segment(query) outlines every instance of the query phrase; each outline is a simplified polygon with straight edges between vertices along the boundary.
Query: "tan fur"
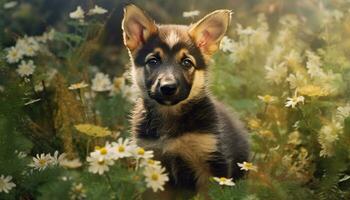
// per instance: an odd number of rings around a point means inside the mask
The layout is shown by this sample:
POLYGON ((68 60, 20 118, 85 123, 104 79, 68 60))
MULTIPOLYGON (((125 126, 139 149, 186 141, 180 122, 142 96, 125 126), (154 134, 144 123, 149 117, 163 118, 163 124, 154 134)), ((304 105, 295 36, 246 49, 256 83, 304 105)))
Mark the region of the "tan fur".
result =
POLYGON ((189 53, 188 49, 184 48, 180 49, 177 53, 175 57, 178 62, 181 62, 181 60, 183 57, 183 55, 186 55, 193 63, 195 65, 197 64, 195 58, 190 54, 189 53))
POLYGON ((171 49, 175 44, 177 44, 179 42, 180 38, 176 31, 171 31, 167 36, 165 40, 165 41, 171 49))
POLYGON ((209 155, 217 150, 217 140, 216 136, 212 134, 194 133, 185 133, 185 134, 175 139, 171 139, 167 140, 164 146, 163 152, 172 154, 179 155, 185 160, 189 163, 194 170, 197 178, 198 178, 197 185, 200 187, 206 184, 210 175, 209 166, 206 161, 209 160, 209 155))
POLYGON ((160 48, 155 48, 152 53, 147 54, 147 56, 145 58, 145 62, 151 57, 157 54, 160 54, 158 55, 162 58, 164 58, 165 55, 163 50, 160 48))

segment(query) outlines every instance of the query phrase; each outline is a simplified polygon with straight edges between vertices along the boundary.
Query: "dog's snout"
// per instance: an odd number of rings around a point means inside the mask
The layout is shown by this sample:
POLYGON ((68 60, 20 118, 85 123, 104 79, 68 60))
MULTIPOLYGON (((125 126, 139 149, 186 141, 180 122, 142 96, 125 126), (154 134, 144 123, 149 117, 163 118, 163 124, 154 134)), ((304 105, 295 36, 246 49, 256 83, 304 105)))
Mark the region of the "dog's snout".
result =
POLYGON ((169 84, 161 85, 160 89, 162 94, 168 96, 175 94, 176 90, 177 90, 177 86, 176 83, 167 83, 169 84))
POLYGON ((164 79, 160 81, 160 91, 162 95, 169 96, 174 95, 176 93, 178 86, 176 80, 172 77, 165 77, 164 79))

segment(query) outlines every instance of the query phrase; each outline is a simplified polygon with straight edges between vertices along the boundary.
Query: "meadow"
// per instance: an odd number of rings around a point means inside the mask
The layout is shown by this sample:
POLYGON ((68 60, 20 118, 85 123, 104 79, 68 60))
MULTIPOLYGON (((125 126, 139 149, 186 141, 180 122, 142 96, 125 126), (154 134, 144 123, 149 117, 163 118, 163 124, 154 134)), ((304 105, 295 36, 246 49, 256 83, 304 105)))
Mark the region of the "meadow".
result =
MULTIPOLYGON (((132 83, 128 54, 122 42, 121 23, 125 1, 48 1, 42 0, 12 1, 0 0, 0 199, 102 199, 142 199, 142 193, 147 190, 161 191, 168 180, 168 173, 159 161, 153 159, 153 153, 138 146, 130 140, 129 114, 139 92, 132 83)), ((236 163, 248 174, 238 181, 221 177, 212 177, 208 195, 213 199, 275 200, 302 199, 316 199, 327 200, 350 199, 350 0, 274 0, 164 1, 158 0, 146 1, 138 0, 133 2, 147 11, 159 22, 189 24, 196 21, 209 12, 220 8, 231 9, 233 13, 230 27, 210 65, 210 87, 213 95, 234 110, 248 130, 251 149, 251 159, 245 163, 236 163)), ((199 194, 192 199, 204 199, 199 194)))

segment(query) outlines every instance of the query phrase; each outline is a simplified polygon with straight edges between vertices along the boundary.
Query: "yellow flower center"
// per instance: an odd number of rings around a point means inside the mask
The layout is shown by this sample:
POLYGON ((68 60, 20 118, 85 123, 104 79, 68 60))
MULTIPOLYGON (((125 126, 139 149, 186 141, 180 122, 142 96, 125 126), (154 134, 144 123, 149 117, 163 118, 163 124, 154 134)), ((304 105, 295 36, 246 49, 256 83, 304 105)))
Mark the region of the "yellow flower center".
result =
POLYGON ((103 160, 99 160, 101 161, 98 161, 99 166, 100 165, 104 165, 105 161, 103 160))
POLYGON ((265 95, 263 98, 265 102, 271 102, 272 100, 272 96, 268 95, 265 95))
POLYGON ((102 148, 99 150, 102 155, 106 155, 107 153, 107 149, 103 147, 104 148, 102 148))
POLYGON ((151 159, 150 159, 146 162, 149 162, 147 163, 152 165, 155 164, 155 161, 151 159))
POLYGON ((102 148, 99 146, 95 146, 95 150, 100 150, 102 148))
POLYGON ((139 148, 137 152, 139 156, 140 155, 144 155, 145 151, 143 148, 139 148))
POLYGON ((221 177, 220 180, 221 181, 223 182, 227 180, 226 179, 225 177, 221 177))
POLYGON ((157 181, 159 179, 159 175, 157 174, 152 174, 151 178, 153 181, 157 181))
POLYGON ((119 152, 125 152, 125 147, 123 146, 119 146, 118 151, 119 152))
POLYGON ((39 162, 39 164, 43 166, 44 165, 46 164, 46 160, 42 159, 40 159, 39 162))
POLYGON ((253 167, 253 164, 251 163, 246 163, 248 162, 244 163, 245 167, 249 169, 253 167))

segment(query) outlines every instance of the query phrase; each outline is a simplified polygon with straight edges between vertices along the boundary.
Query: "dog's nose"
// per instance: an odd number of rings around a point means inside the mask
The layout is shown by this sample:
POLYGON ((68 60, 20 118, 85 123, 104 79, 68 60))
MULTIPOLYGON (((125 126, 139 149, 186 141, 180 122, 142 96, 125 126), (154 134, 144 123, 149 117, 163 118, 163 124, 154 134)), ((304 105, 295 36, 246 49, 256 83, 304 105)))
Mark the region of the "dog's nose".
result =
POLYGON ((167 81, 163 83, 162 82, 160 86, 160 90, 162 94, 162 95, 169 96, 174 95, 176 93, 177 89, 177 85, 176 81, 167 81))

